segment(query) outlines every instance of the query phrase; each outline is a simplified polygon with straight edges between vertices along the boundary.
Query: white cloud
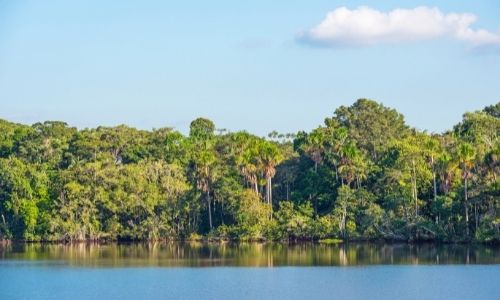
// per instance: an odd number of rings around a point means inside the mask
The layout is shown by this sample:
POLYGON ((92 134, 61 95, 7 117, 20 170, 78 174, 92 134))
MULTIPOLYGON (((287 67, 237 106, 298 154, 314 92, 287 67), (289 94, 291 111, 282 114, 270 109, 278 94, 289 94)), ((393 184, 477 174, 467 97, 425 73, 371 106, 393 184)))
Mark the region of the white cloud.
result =
POLYGON ((298 40, 303 42, 332 47, 341 46, 367 46, 384 43, 394 43, 418 41, 442 38, 452 38, 466 43, 473 48, 493 47, 500 50, 500 31, 495 33, 482 29, 474 30, 470 26, 478 20, 474 14, 466 13, 451 13, 445 14, 438 9, 423 6, 410 9, 403 9, 399 8, 388 12, 383 12, 364 6, 351 10, 345 7, 341 7, 329 12, 323 21, 314 27, 298 34, 298 40))

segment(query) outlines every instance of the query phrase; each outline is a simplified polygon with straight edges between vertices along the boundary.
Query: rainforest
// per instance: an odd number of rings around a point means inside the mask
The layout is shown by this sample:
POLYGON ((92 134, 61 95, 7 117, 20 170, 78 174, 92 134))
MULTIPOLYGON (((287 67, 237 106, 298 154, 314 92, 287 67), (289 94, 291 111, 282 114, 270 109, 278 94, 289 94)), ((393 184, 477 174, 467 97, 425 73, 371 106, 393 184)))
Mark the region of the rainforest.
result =
POLYGON ((71 242, 84 241, 142 241, 173 240, 244 241, 319 241, 323 243, 369 240, 402 241, 471 242, 500 243, 500 183, 498 176, 500 161, 500 103, 464 114, 461 121, 444 133, 431 133, 413 128, 406 123, 402 114, 375 101, 361 98, 350 106, 341 106, 324 120, 324 124, 311 131, 283 134, 274 131, 264 138, 244 131, 232 132, 219 128, 209 119, 199 118, 191 122, 189 134, 185 135, 171 128, 141 130, 125 126, 78 129, 57 121, 48 121, 31 126, 0 120, 0 240, 71 242))

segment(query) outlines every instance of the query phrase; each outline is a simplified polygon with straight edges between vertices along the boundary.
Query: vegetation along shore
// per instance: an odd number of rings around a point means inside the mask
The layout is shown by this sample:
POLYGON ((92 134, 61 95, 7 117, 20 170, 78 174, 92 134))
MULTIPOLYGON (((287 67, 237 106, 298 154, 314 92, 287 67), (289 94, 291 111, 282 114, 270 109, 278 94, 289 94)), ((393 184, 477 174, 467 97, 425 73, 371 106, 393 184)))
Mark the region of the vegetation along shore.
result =
POLYGON ((265 138, 242 132, 219 131, 211 120, 200 118, 193 121, 187 136, 170 128, 161 128, 149 131, 122 126, 78 130, 62 122, 49 121, 28 126, 0 120, 0 240, 48 241, 180 240, 197 239, 256 241, 322 240, 326 243, 335 243, 341 240, 362 240, 383 239, 403 241, 482 242, 500 242, 500 183, 498 177, 500 153, 500 103, 464 115, 462 120, 447 132, 432 134, 409 127, 401 114, 372 100, 361 99, 348 107, 341 106, 317 128, 311 131, 292 134, 271 133, 265 138))

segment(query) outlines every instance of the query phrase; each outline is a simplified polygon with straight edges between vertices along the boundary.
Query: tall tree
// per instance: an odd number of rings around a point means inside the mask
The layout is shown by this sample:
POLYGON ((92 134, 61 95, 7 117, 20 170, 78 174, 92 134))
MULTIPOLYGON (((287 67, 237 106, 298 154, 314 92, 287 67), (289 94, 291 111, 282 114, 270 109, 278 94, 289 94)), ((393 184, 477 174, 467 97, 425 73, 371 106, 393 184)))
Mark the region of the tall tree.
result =
POLYGON ((457 157, 461 170, 464 187, 464 202, 465 218, 466 234, 469 238, 469 205, 468 188, 469 188, 468 184, 471 177, 472 173, 473 162, 475 158, 475 153, 474 149, 470 144, 466 143, 462 143, 459 147, 457 153, 457 157))
POLYGON ((264 176, 266 180, 266 189, 265 198, 267 203, 271 205, 273 204, 272 193, 272 179, 276 173, 276 166, 282 161, 283 157, 278 147, 274 143, 267 141, 261 141, 258 145, 258 157, 264 176))
POLYGON ((191 123, 190 130, 190 137, 192 141, 191 147, 192 157, 192 162, 194 166, 194 170, 197 188, 205 195, 207 205, 209 226, 210 230, 213 230, 212 209, 211 186, 214 180, 215 172, 215 165, 217 158, 214 149, 214 136, 215 126, 212 121, 204 118, 198 118, 191 123))
MULTIPOLYGON (((364 150, 372 160, 377 160, 383 154, 391 140, 397 138, 401 138, 409 132, 409 128, 405 123, 403 116, 395 110, 386 107, 381 104, 369 99, 358 99, 352 106, 348 107, 342 106, 337 109, 334 114, 333 119, 349 130, 349 134, 356 142, 358 147, 364 150)), ((333 122, 328 120, 326 122, 333 122)))

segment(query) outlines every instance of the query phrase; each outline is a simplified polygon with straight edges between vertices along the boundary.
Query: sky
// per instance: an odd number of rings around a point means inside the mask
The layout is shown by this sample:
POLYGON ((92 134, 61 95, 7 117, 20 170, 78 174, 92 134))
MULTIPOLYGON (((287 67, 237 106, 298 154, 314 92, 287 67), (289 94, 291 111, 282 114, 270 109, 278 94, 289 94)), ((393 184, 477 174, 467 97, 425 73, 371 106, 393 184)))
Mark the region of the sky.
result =
POLYGON ((358 98, 374 99, 404 114, 408 124, 422 130, 441 132, 459 122, 464 112, 477 110, 500 101, 500 0, 451 1, 337 1, 331 0, 285 1, 251 0, 172 1, 22 0, 0 0, 0 118, 27 124, 47 120, 60 120, 80 128, 124 124, 144 129, 174 127, 185 133, 192 119, 203 116, 212 119, 217 127, 235 131, 244 129, 262 136, 274 130, 284 133, 309 130, 318 126, 341 105, 350 105, 358 98))

